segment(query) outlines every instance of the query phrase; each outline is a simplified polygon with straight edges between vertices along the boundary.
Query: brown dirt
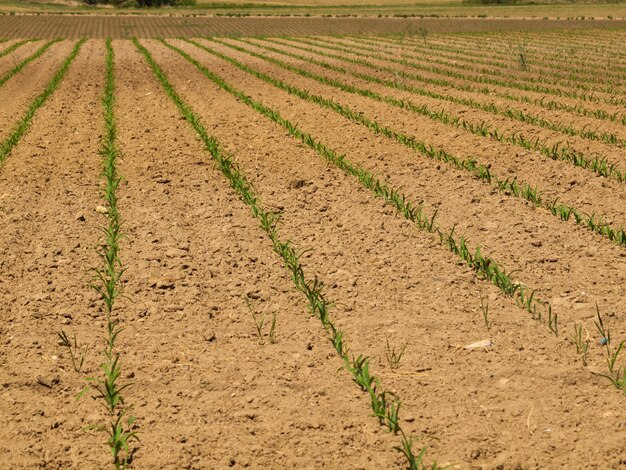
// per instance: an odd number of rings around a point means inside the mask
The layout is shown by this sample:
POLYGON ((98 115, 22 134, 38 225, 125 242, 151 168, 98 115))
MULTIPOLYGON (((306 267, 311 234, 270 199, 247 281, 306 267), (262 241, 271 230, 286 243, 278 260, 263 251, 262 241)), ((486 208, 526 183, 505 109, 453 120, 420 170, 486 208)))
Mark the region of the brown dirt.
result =
POLYGON ((8 80, 0 89, 0 100, 3 104, 0 110, 0 119, 3 124, 0 128, 0 139, 4 140, 13 130, 19 119, 23 116, 31 102, 44 90, 46 83, 50 80, 64 60, 72 50, 73 44, 70 40, 52 45, 42 57, 30 63, 17 75, 8 80), (28 76, 28 80, 23 79, 28 76))
MULTIPOLYGON (((283 233, 293 240, 306 240, 306 246, 315 249, 306 264, 313 272, 324 273, 333 297, 341 305, 348 305, 338 315, 356 349, 377 358, 380 366, 384 363, 384 336, 389 335, 396 344, 408 343, 419 350, 404 375, 383 374, 383 381, 391 382, 406 404, 405 412, 417 421, 409 428, 427 434, 426 441, 441 462, 459 462, 485 451, 488 465, 537 462, 538 467, 550 452, 547 444, 539 439, 532 444, 538 451, 524 445, 510 451, 509 437, 498 437, 480 426, 474 428, 477 412, 460 407, 450 414, 448 405, 460 391, 453 385, 464 379, 452 379, 447 383, 441 382, 441 370, 433 380, 428 373, 424 382, 433 386, 430 393, 423 389, 413 390, 410 371, 421 370, 425 362, 457 364, 458 353, 455 347, 483 334, 480 323, 466 318, 442 331, 436 328, 438 316, 476 309, 476 287, 471 287, 471 276, 459 279, 459 271, 451 278, 426 273, 449 273, 452 267, 439 266, 431 257, 425 267, 422 249, 432 244, 393 216, 392 211, 379 207, 351 181, 329 169, 314 155, 295 144, 275 139, 269 145, 267 136, 279 133, 278 129, 264 120, 249 115, 249 110, 226 95, 216 97, 217 90, 192 69, 154 43, 150 43, 150 48, 172 77, 173 83, 204 117, 204 121, 238 159, 270 206, 282 208, 284 216, 283 233), (468 453, 468 443, 473 430, 482 436, 478 439, 492 442, 495 453, 479 446, 468 453), (430 294, 421 290, 423 278, 430 278, 435 285, 430 294), (434 426, 421 424, 417 416, 433 418, 434 426), (454 296, 454 307, 444 300, 454 296), (403 329, 398 329, 398 318, 403 318, 403 329), (442 353, 441 345, 447 345, 447 354, 442 353), (245 138, 245 145, 237 144, 245 138), (351 249, 357 243, 359 250, 351 249), (432 403, 440 399, 439 406, 432 403)), ((511 332, 509 354, 514 355, 522 348, 547 353, 543 359, 530 359, 540 362, 559 356, 559 347, 547 338, 533 347, 534 341, 515 343, 516 334, 511 332), (555 346, 554 352, 545 351, 545 342, 555 346)), ((311 129, 306 110, 290 99, 274 91, 273 98, 264 93, 264 102, 289 103, 289 111, 283 115, 296 118, 304 129, 311 129)), ((557 360, 541 388, 559 384, 555 397, 563 393, 561 380, 554 377, 570 374, 558 368, 564 364, 557 360)), ((512 408, 525 406, 532 416, 531 405, 521 399, 533 386, 520 383, 520 402, 496 409, 509 414, 512 408)), ((463 364, 458 366, 470 377, 480 377, 484 363, 463 364)), ((528 431, 509 419, 510 432, 518 436, 511 441, 519 442, 528 431)), ((361 140, 357 132, 342 125, 337 136, 345 141, 352 135, 361 140)), ((481 391, 471 390, 480 396, 478 403, 495 393, 491 382, 481 391)), ((556 452, 549 459, 572 465, 565 453, 556 452)), ((262 84, 247 82, 245 90, 263 93, 262 84)), ((511 361, 502 359, 491 375, 508 374, 501 367, 511 361)), ((211 64, 222 73, 228 68, 210 58, 211 64)), ((497 307, 510 312, 513 319, 515 307, 497 307)), ((537 373, 519 374, 536 380, 537 373)), ((529 416, 519 410, 520 423, 529 416)), ((318 113, 316 122, 325 123, 324 117, 318 113)), ((563 434, 577 433, 574 425, 563 434)), ((608 453, 620 452, 617 443, 608 453)), ((577 367, 566 359, 567 367, 577 367)))
MULTIPOLYGON (((493 141, 400 109, 339 91, 333 87, 323 85, 255 58, 212 43, 207 43, 212 47, 274 77, 290 83, 297 81, 301 86, 316 94, 335 99, 393 129, 438 145, 453 154, 464 158, 476 157, 485 164, 491 164, 494 173, 501 177, 517 177, 543 188, 548 200, 558 197, 562 201, 590 213, 604 214, 618 226, 626 222, 626 215, 621 202, 626 195, 626 189, 623 184, 600 177, 591 177, 588 171, 577 168, 566 162, 554 161, 509 143, 493 141), (588 198, 589 193, 597 194, 598 198, 588 198)), ((425 104, 434 110, 446 110, 452 115, 459 115, 477 123, 485 121, 498 130, 504 119, 457 105, 411 94, 387 87, 372 84, 258 48, 251 47, 256 52, 263 52, 270 56, 325 76, 400 99, 407 99, 417 105, 425 104)), ((609 150, 618 162, 624 165, 623 151, 595 142, 585 141, 580 149, 587 152, 594 149, 598 152, 609 150)), ((522 123, 506 124, 527 135, 536 135, 545 138, 556 133, 522 123)), ((488 101, 480 95, 464 94, 478 100, 488 101)), ((560 136, 561 140, 574 144, 572 139, 560 136)), ((414 159, 422 159, 416 151, 414 159)), ((241 47, 240 42, 233 43, 241 47)))
MULTIPOLYGON (((100 321, 95 313, 95 296, 87 286, 91 276, 87 271, 97 263, 94 247, 98 238, 98 217, 94 210, 98 197, 100 172, 98 150, 102 124, 99 115, 90 111, 98 108, 103 84, 102 43, 92 42, 85 46, 68 73, 66 80, 36 116, 31 129, 4 163, 0 179, 0 199, 1 235, 0 288, 2 318, 0 356, 0 379, 3 405, 0 414, 0 458, 6 468, 40 468, 98 467, 106 457, 101 438, 82 430, 99 410, 90 400, 77 401, 76 396, 85 383, 83 378, 97 370, 95 350, 90 350, 87 370, 80 374, 73 371, 68 354, 57 344, 57 332, 64 328, 69 334, 76 331, 81 342, 92 347, 100 336, 100 321)), ((66 54, 69 44, 63 44, 51 56, 59 63, 66 54)), ((31 74, 33 85, 38 82, 37 74, 31 74)))
POLYGON ((5 56, 0 58, 0 77, 1 77, 25 59, 32 54, 45 43, 42 41, 32 41, 34 42, 27 43, 19 47, 5 56))
MULTIPOLYGON (((427 459, 458 469, 626 468, 624 395, 596 374, 607 369, 593 324, 597 300, 616 343, 626 336, 626 249, 494 190, 464 173, 426 159, 327 110, 293 97, 180 40, 172 41, 237 88, 277 110, 319 140, 399 187, 429 212, 438 208, 437 223, 468 236, 472 247, 479 245, 552 305, 561 318, 559 338, 437 243, 439 237, 419 231, 369 192, 264 117, 212 83, 193 66, 157 41, 143 40, 176 89, 250 179, 265 206, 282 212, 280 234, 306 253, 300 258, 308 277, 318 276, 325 284, 335 322, 345 331, 352 353, 371 356, 371 369, 402 401, 402 427, 427 448, 427 459), (590 364, 585 368, 568 339, 578 321, 590 331, 590 364), (407 345, 399 369, 392 371, 385 357, 387 339, 396 348, 407 345), (488 350, 466 351, 462 346, 489 337, 494 343, 488 350), (485 328, 480 299, 489 304, 491 329, 485 328)), ((235 194, 130 41, 115 40, 116 89, 120 175, 119 207, 123 222, 124 293, 117 310, 124 329, 119 340, 126 399, 138 421, 141 440, 132 468, 403 468, 398 437, 385 432, 372 417, 368 398, 349 378, 317 319, 309 317, 305 302, 249 209, 235 194), (277 342, 260 344, 251 311, 277 319, 277 342)), ((100 374, 104 329, 99 297, 87 286, 99 261, 94 249, 106 217, 96 213, 100 191, 104 41, 88 40, 58 90, 34 118, 33 125, 3 165, 0 175, 0 312, 0 381, 4 406, 0 412, 0 459, 7 468, 104 468, 110 460, 103 433, 83 429, 104 419, 100 404, 88 395, 76 401, 86 377, 100 374), (76 373, 55 334, 63 328, 90 348, 84 370, 76 373)), ((466 157, 477 154, 502 172, 545 185, 550 193, 626 222, 624 186, 501 143, 487 141, 361 97, 345 94, 220 46, 222 51, 290 83, 344 103, 388 125, 466 157)), ((2 124, 15 122, 49 77, 73 45, 66 40, 37 61, 43 75, 26 70, 0 90, 12 113, 0 116, 2 124)))

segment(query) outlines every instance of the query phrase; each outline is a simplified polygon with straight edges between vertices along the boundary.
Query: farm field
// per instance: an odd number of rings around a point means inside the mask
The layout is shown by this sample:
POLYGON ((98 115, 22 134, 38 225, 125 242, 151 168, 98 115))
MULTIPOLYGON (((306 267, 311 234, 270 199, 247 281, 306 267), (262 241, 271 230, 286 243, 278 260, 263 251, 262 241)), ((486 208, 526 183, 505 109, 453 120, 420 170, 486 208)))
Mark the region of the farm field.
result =
POLYGON ((104 15, 115 16, 119 15, 164 16, 204 16, 235 17, 258 16, 285 17, 330 17, 334 16, 347 17, 420 17, 447 18, 469 17, 526 18, 569 18, 622 19, 626 18, 626 6, 623 2, 615 0, 557 0, 511 1, 496 3, 469 2, 461 0, 363 0, 357 2, 346 0, 279 0, 275 1, 259 0, 231 0, 227 1, 199 0, 193 5, 181 5, 159 9, 131 7, 129 1, 117 2, 126 6, 117 10, 107 5, 87 5, 81 0, 0 0, 0 14, 37 14, 104 15))
POLYGON ((0 38, 0 366, 0 460, 8 468, 258 468, 626 469, 626 144, 625 30, 437 33, 420 28, 415 34, 107 39, 0 38))

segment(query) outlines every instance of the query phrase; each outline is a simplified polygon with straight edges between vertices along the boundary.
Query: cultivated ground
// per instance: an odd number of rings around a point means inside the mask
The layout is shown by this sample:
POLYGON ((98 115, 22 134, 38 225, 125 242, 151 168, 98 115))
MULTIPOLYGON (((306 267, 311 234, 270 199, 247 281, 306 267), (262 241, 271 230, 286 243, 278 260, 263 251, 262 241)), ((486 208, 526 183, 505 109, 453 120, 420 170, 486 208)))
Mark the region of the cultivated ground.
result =
POLYGON ((626 358, 619 348, 626 336, 626 131, 624 30, 444 34, 422 29, 410 35, 108 40, 5 39, 0 45, 0 317, 0 385, 0 459, 7 468, 104 468, 112 459, 104 427, 121 415, 121 433, 139 433, 119 455, 135 468, 420 468, 433 463, 458 469, 626 468, 626 358), (108 410, 94 387, 77 399, 88 377, 103 380, 107 325, 123 328, 113 340, 113 357, 119 353, 117 389, 125 401, 108 410), (111 317, 107 318, 107 285, 113 288, 111 317), (111 232, 120 219, 123 237, 111 232), (69 336, 69 346, 60 341, 61 330, 69 336))
POLYGON ((87 15, 91 14, 110 15, 152 15, 159 14, 167 16, 282 16, 333 16, 352 17, 356 16, 383 17, 443 17, 447 18, 462 17, 534 18, 571 18, 622 19, 626 17, 626 4, 619 0, 533 0, 507 1, 496 4, 483 4, 479 1, 471 2, 460 0, 273 0, 231 0, 227 1, 197 0, 196 5, 181 5, 174 8, 164 7, 159 9, 126 7, 121 9, 114 9, 109 5, 88 6, 82 0, 0 0, 0 14, 21 14, 26 13, 87 15))

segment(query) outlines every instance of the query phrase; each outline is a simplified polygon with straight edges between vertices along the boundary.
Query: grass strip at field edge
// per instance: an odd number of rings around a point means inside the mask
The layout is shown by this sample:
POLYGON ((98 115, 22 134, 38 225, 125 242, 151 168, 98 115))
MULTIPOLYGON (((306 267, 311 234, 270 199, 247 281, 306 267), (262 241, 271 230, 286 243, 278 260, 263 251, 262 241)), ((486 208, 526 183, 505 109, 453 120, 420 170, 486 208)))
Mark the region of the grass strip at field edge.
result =
MULTIPOLYGON (((254 193, 252 185, 231 158, 223 153, 217 138, 209 136, 199 118, 177 93, 162 70, 145 47, 134 37, 133 42, 146 60, 167 94, 197 133, 220 170, 243 201, 251 209, 253 216, 259 220, 262 228, 272 241, 274 250, 283 260, 286 266, 291 272, 291 276, 296 288, 304 294, 309 302, 310 313, 319 319, 330 337, 331 342, 355 381, 370 397, 374 416, 379 419, 380 424, 387 427, 390 432, 402 434, 402 447, 397 449, 406 457, 409 470, 426 468, 422 462, 426 449, 424 448, 415 456, 412 451, 413 438, 406 435, 399 422, 399 411, 401 403, 396 395, 383 389, 379 378, 369 373, 369 358, 359 355, 358 357, 350 356, 343 332, 337 329, 330 319, 329 311, 332 304, 323 293, 324 284, 316 277, 308 280, 299 261, 300 255, 290 240, 282 242, 278 233, 279 214, 267 211, 262 206, 258 195, 254 193)), ((437 469, 436 463, 430 468, 437 469)))
POLYGON ((18 73, 27 65, 31 62, 42 56, 52 45, 58 42, 62 41, 62 39, 58 38, 50 41, 45 44, 41 47, 34 53, 22 61, 13 68, 2 77, 0 79, 0 88, 11 78, 18 73))
MULTIPOLYGON (((467 171, 478 179, 485 181, 503 194, 510 195, 524 199, 539 207, 543 208, 562 221, 574 220, 576 224, 584 227, 595 233, 605 237, 620 246, 626 247, 626 232, 623 227, 616 228, 605 222, 603 216, 588 215, 571 206, 558 203, 558 199, 550 203, 543 200, 540 189, 532 186, 528 183, 520 182, 515 178, 500 179, 486 166, 473 157, 462 159, 430 144, 402 134, 376 122, 361 113, 354 112, 347 106, 288 84, 266 74, 257 71, 231 57, 209 48, 192 40, 183 39, 187 42, 228 62, 254 76, 278 88, 302 99, 330 109, 338 114, 366 127, 375 133, 393 139, 428 158, 443 162, 461 170, 467 171)), ((328 85, 335 86, 345 91, 357 94, 406 109, 405 106, 416 106, 389 96, 382 96, 368 90, 363 90, 312 74, 280 61, 213 38, 206 38, 217 43, 262 59, 304 76, 328 85)))
POLYGON ((86 39, 81 39, 75 45, 69 56, 65 60, 41 94, 37 96, 28 109, 15 128, 13 132, 0 146, 0 165, 3 163, 22 136, 28 129, 36 112, 47 100, 58 87, 60 83, 69 69, 70 65, 78 54, 86 39))

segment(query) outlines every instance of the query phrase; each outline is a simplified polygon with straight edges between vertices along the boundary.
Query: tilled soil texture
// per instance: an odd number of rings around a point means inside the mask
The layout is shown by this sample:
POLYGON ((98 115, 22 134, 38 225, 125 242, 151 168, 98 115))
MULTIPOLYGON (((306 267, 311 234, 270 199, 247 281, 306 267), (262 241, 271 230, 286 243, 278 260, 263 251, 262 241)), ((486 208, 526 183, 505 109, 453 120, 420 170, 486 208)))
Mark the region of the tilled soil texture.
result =
MULTIPOLYGON (((613 355, 626 335, 626 276, 625 193, 624 116, 619 110, 626 93, 619 77, 626 65, 619 47, 623 33, 597 30, 592 33, 516 33, 524 52, 500 34, 430 34, 398 38, 371 37, 243 40, 140 40, 172 88, 181 106, 196 117, 184 117, 132 40, 113 40, 119 182, 117 203, 124 233, 120 246, 123 292, 114 309, 122 329, 117 340, 125 406, 136 419, 131 468, 407 468, 401 449, 403 432, 423 461, 459 469, 626 468, 625 352, 613 355), (321 282, 333 324, 342 331, 351 358, 367 357, 376 390, 387 390, 386 414, 400 403, 397 436, 374 417, 369 394, 354 381, 317 318, 255 215, 237 194, 195 130, 205 129, 246 176, 260 206, 280 214, 278 235, 296 249, 304 277, 321 282), (523 135, 615 164, 612 172, 604 173, 456 125, 445 115, 486 123, 502 135, 523 135), (422 229, 366 187, 372 176, 401 202, 435 215, 431 230, 422 229), (551 128, 438 97, 452 96, 539 116, 564 126, 551 128), (481 275, 476 249, 509 275, 509 294, 481 275), (433 67, 424 81, 407 79, 408 65, 384 60, 391 55, 433 67), (615 134, 615 141, 573 134, 564 127, 615 134), (430 149, 476 163, 457 166, 428 154, 430 149), (550 211, 556 199, 581 218, 550 211), (487 164, 493 178, 477 178, 473 167, 487 164), (503 78, 507 85, 471 81, 474 76, 503 78), (558 94, 517 86, 525 83, 563 90, 558 94), (581 93, 598 76, 603 92, 581 93), (398 104, 409 102, 432 113, 418 113, 398 104), (362 59, 370 65, 333 58, 330 54, 362 59), (361 180, 338 167, 348 161, 361 180), (599 317, 610 334, 603 338, 598 330, 599 317), (425 94, 395 84, 423 86, 425 94), (445 69, 466 74, 450 78, 445 69)), ((0 459, 7 468, 104 468, 111 464, 106 432, 92 428, 109 422, 93 388, 77 399, 90 377, 102 377, 105 324, 100 296, 89 286, 102 262, 96 251, 108 218, 102 191, 106 42, 95 39, 86 41, 54 93, 33 115, 28 129, 7 155, 0 172, 0 291, 2 319, 0 353, 2 395, 0 459), (57 334, 63 330, 87 356, 76 368, 57 334)), ((0 88, 7 111, 0 127, 2 145, 76 44, 66 40, 54 44, 0 88)), ((44 42, 24 43, 0 60, 0 70, 10 70, 6 60, 24 60, 44 42)))
POLYGON ((366 17, 217 17, 130 15, 116 16, 108 15, 1 15, 0 20, 0 38, 19 38, 28 37, 51 38, 123 38, 192 37, 205 35, 222 36, 310 35, 349 34, 412 34, 424 30, 431 32, 459 32, 527 30, 558 30, 563 29, 578 30, 601 28, 626 29, 626 19, 597 19, 593 20, 563 19, 453 18, 388 18, 366 17))

